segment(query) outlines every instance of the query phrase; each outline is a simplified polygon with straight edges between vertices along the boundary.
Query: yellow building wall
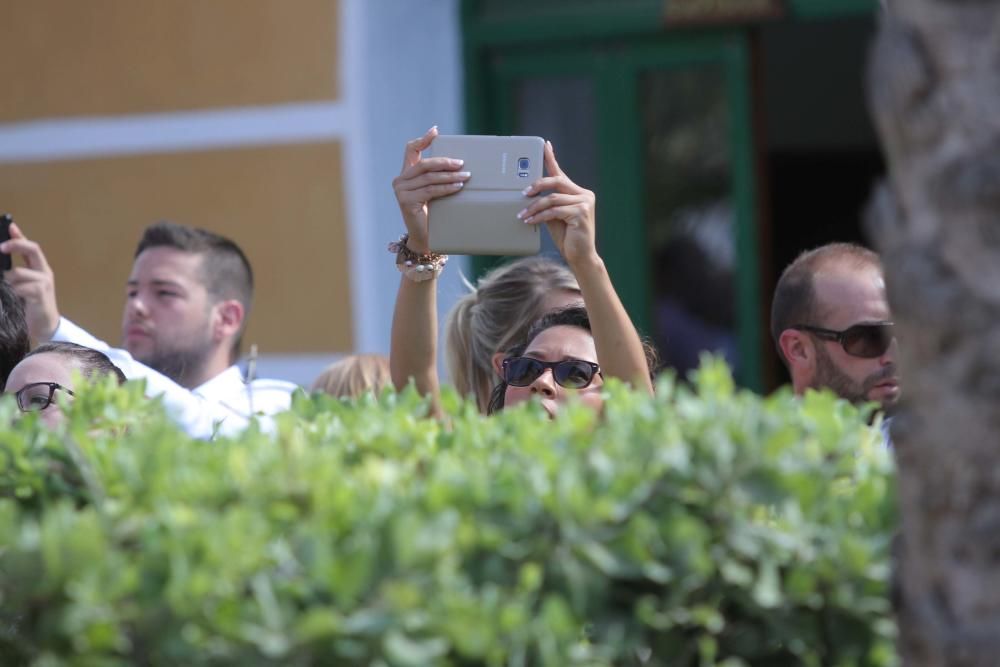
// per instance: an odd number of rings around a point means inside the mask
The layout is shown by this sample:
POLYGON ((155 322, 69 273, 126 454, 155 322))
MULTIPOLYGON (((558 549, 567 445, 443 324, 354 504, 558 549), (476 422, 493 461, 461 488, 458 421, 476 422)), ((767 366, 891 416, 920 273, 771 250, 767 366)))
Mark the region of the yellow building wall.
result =
POLYGON ((334 0, 168 0, 146 1, 116 0, 32 0, 5 2, 0 23, 0 79, 3 83, 0 122, 58 116, 113 115, 337 99, 338 3, 334 0))
MULTIPOLYGON (((255 271, 257 287, 246 343, 258 342, 262 353, 350 352, 353 344, 342 143, 330 139, 294 144, 201 149, 94 158, 0 164, 0 210, 11 212, 28 235, 41 243, 56 273, 61 311, 109 342, 117 344, 125 284, 138 236, 145 226, 160 219, 206 228, 230 237, 246 251, 255 271)), ((7 3, 0 31, 5 57, 0 58, 0 81, 4 81, 0 123, 106 115, 167 114, 192 110, 338 100, 338 3, 333 0, 177 0, 159 2, 34 0, 7 3)))
POLYGON ((147 224, 163 219, 205 228, 236 240, 249 257, 255 273, 256 291, 246 343, 258 342, 262 354, 350 350, 352 346, 351 310, 345 234, 340 145, 327 143, 121 157, 92 160, 0 165, 0 200, 29 237, 39 242, 56 274, 58 296, 62 313, 114 345, 118 342, 125 287, 138 237, 147 224))

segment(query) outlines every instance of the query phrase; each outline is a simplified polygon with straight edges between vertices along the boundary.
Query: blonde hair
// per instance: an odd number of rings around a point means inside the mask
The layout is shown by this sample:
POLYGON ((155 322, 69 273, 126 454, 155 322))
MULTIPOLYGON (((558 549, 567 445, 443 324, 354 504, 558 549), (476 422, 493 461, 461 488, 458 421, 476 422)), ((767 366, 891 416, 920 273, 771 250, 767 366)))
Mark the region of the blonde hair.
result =
POLYGON ((391 381, 388 358, 378 355, 350 355, 328 366, 316 379, 311 387, 311 391, 320 391, 339 398, 355 398, 370 391, 377 395, 386 387, 391 385, 391 381))
POLYGON ((531 326, 544 314, 545 298, 557 290, 580 291, 576 278, 566 266, 554 260, 536 256, 519 260, 494 269, 482 277, 475 286, 469 285, 471 292, 460 299, 449 313, 445 327, 445 359, 452 382, 462 395, 473 394, 481 412, 487 413, 492 389, 499 379, 492 364, 492 355, 509 349, 523 340, 531 326))

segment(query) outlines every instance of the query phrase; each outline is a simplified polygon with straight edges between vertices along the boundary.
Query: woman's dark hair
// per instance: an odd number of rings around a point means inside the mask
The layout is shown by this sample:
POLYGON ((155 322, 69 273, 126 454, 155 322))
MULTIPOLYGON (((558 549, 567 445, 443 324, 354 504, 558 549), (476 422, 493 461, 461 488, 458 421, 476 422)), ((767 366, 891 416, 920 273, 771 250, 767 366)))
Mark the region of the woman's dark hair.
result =
MULTIPOLYGON (((586 309, 581 306, 571 306, 566 308, 549 312, 537 321, 529 330, 524 342, 508 350, 504 358, 521 356, 533 340, 544 331, 555 326, 574 326, 592 333, 591 323, 586 309)), ((488 405, 487 414, 493 414, 503 409, 506 389, 508 385, 502 378, 500 382, 493 390, 488 405)), ((649 372, 651 377, 657 366, 658 358, 655 348, 647 340, 643 339, 643 345, 649 372)))
MULTIPOLYGON (((504 408, 505 393, 508 386, 505 379, 501 378, 500 382, 493 389, 487 407, 487 415, 492 415, 504 408)), ((516 357, 522 356, 528 345, 522 344, 512 348, 506 352, 505 358, 516 357)))
POLYGON ((13 368, 19 363, 30 350, 29 334, 25 316, 23 303, 6 281, 0 280, 0 386, 5 386, 8 377, 13 368))
POLYGON ((74 361, 84 377, 89 380, 96 377, 109 375, 115 378, 119 385, 126 381, 126 376, 103 352, 68 342, 48 342, 40 345, 31 351, 25 358, 44 353, 52 353, 61 355, 74 361))

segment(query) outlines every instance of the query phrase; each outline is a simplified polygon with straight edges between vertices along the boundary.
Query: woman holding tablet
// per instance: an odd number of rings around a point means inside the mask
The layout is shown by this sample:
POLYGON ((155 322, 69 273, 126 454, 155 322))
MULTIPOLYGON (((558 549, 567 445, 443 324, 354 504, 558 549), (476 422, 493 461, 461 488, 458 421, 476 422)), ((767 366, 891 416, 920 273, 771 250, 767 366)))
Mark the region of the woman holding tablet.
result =
MULTIPOLYGON (((538 396, 553 414, 570 393, 598 387, 605 378, 615 377, 651 393, 652 387, 647 351, 614 289, 605 266, 596 249, 595 194, 574 184, 560 169, 550 143, 546 142, 544 152, 546 175, 524 189, 525 205, 516 217, 528 225, 546 224, 554 243, 576 279, 590 328, 563 323, 544 329, 532 340, 524 340, 524 356, 533 361, 507 361, 506 350, 493 350, 493 364, 518 391, 506 390, 506 406, 538 396), (584 362, 592 371, 585 386, 579 386, 583 379, 563 362, 584 362), (534 197, 545 190, 549 195, 534 197)), ((422 158, 420 154, 430 146, 438 132, 433 127, 425 135, 406 144, 403 168, 393 184, 407 233, 398 243, 392 244, 402 276, 396 302, 392 328, 390 367, 394 385, 400 390, 412 380, 422 394, 431 396, 434 412, 440 414, 438 402, 436 294, 436 280, 447 259, 428 250, 427 204, 430 200, 459 192, 473 174, 462 170, 463 161, 445 157, 422 158)), ((599 407, 599 399, 587 402, 599 407)))

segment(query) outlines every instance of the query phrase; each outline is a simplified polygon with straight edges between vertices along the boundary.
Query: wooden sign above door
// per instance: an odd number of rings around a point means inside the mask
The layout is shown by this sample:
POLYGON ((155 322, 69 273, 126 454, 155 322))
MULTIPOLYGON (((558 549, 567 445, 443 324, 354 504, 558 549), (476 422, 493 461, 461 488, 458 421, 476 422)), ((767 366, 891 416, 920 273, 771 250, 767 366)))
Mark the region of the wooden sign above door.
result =
POLYGON ((667 25, 692 25, 730 23, 778 18, 785 14, 785 0, 664 0, 664 18, 667 25))

